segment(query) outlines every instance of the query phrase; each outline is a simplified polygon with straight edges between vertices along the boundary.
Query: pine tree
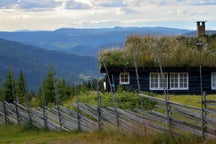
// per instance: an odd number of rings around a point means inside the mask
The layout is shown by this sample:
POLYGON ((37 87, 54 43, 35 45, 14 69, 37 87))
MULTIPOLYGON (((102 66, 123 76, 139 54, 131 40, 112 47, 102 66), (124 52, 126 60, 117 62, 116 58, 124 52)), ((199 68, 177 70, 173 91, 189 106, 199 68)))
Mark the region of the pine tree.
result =
POLYGON ((70 92, 70 96, 75 96, 76 92, 75 88, 76 90, 76 86, 75 85, 71 85, 71 87, 69 84, 67 88, 70 92))
POLYGON ((65 100, 67 97, 67 92, 65 79, 64 78, 58 82, 58 89, 61 100, 65 100))
POLYGON ((39 96, 37 97, 42 99, 42 89, 44 89, 44 95, 46 103, 45 105, 48 105, 50 103, 55 103, 55 84, 57 80, 55 77, 54 68, 51 66, 48 71, 47 75, 45 79, 42 83, 39 89, 38 95, 39 96))
POLYGON ((25 79, 24 75, 22 70, 21 69, 20 73, 17 83, 17 89, 16 87, 17 94, 19 101, 19 102, 23 104, 25 101, 25 100, 29 100, 31 99, 26 97, 29 96, 28 93, 27 85, 25 79))
POLYGON ((43 81, 39 87, 37 96, 38 104, 39 106, 43 106, 42 102, 43 90, 41 89, 45 89, 43 87, 43 83, 44 83, 43 81))
POLYGON ((73 88, 73 86, 72 88, 69 82, 68 82, 66 86, 66 92, 67 98, 71 97, 72 96, 74 92, 72 91, 74 91, 73 88))
POLYGON ((72 92, 72 91, 71 87, 69 83, 66 83, 66 82, 64 78, 58 82, 58 87, 60 98, 62 101, 65 100, 71 96, 72 92))
POLYGON ((10 103, 14 102, 15 98, 14 100, 15 96, 15 84, 14 75, 12 69, 9 69, 9 70, 6 76, 6 80, 4 81, 3 88, 3 94, 4 100, 5 100, 10 103))

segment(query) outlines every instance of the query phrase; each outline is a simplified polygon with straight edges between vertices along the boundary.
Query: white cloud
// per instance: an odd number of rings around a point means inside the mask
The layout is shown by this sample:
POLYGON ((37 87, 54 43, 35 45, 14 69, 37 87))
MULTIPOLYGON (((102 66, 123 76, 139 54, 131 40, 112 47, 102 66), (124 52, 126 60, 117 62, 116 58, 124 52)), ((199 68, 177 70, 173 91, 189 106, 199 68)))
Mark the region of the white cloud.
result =
POLYGON ((122 7, 120 7, 116 9, 116 14, 118 15, 122 15, 126 14, 137 13, 133 10, 128 8, 122 7))
POLYGON ((177 12, 178 16, 182 16, 187 14, 187 10, 182 9, 178 9, 177 12))
POLYGON ((188 27, 188 28, 195 27, 194 21, 201 20, 211 21, 216 27, 216 20, 215 15, 216 11, 215 6, 215 0, 202 0, 198 1, 190 0, 124 0, 115 1, 117 0, 39 0, 0 0, 0 26, 1 30, 33 29, 55 29, 63 27, 102 27, 125 26, 155 26, 188 27))
POLYGON ((175 13, 171 10, 169 11, 167 11, 166 14, 168 16, 173 15, 175 13))
POLYGON ((75 0, 75 2, 77 2, 85 4, 92 6, 93 5, 91 1, 92 0, 75 0))
POLYGON ((123 7, 126 5, 121 1, 123 0, 99 0, 94 2, 96 3, 95 4, 100 7, 123 7))

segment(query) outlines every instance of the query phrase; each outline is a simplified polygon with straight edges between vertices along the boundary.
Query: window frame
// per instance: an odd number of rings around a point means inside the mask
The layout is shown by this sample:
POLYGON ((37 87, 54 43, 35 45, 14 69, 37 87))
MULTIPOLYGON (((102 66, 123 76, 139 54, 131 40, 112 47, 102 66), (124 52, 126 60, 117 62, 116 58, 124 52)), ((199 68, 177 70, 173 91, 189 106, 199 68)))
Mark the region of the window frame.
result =
POLYGON ((216 76, 216 72, 212 72, 211 75, 211 88, 212 90, 216 90, 216 76), (214 80, 215 78, 215 82, 214 80), (214 84, 215 86, 213 86, 214 84))
MULTIPOLYGON (((170 81, 169 86, 170 84, 170 90, 189 90, 189 76, 188 72, 173 72, 171 73, 170 74, 170 81), (186 85, 188 86, 184 87, 181 87, 181 75, 183 74, 184 76, 186 73, 186 85), (177 87, 172 87, 172 82, 173 84, 172 79, 172 75, 177 75, 177 82, 176 80, 177 83, 177 87)), ((185 81, 182 82, 183 83, 185 83, 185 81)), ((184 78, 182 79, 184 80, 184 78)))
POLYGON ((119 84, 122 85, 129 85, 130 83, 130 73, 128 72, 123 72, 119 74, 119 84), (126 78, 125 76, 123 82, 122 79, 122 75, 124 75, 127 74, 127 80, 129 81, 125 81, 126 79, 126 78))
MULTIPOLYGON (((161 87, 161 81, 162 77, 161 79, 161 73, 153 72, 151 73, 149 73, 149 90, 164 90, 164 87, 161 87), (157 87, 152 87, 152 81, 153 83, 152 79, 152 75, 154 74, 155 75, 156 73, 157 77, 156 79, 157 81, 157 87)), ((166 87, 168 90, 168 73, 162 73, 165 75, 166 83, 166 87)))

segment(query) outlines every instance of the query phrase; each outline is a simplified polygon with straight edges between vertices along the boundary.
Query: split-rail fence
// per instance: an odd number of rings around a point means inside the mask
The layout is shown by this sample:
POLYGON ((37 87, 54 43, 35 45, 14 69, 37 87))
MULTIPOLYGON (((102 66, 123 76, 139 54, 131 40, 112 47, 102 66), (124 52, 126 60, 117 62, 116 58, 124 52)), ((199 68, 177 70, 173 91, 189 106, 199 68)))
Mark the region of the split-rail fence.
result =
POLYGON ((121 133, 132 133, 136 134, 145 135, 146 133, 155 131, 159 132, 163 132, 168 131, 177 134, 182 133, 182 132, 209 138, 216 138, 216 100, 207 100, 205 95, 201 100, 202 108, 199 108, 170 101, 165 100, 142 94, 138 94, 143 98, 148 99, 155 102, 154 108, 150 110, 148 109, 142 109, 126 110, 112 107, 108 107, 104 108, 99 105, 98 107, 94 107, 87 104, 81 103, 77 103, 73 104, 74 108, 72 109, 58 105, 54 107, 48 107, 32 108, 22 105, 18 103, 8 103, 5 101, 0 102, 0 123, 5 124, 20 124, 20 125, 28 123, 40 128, 46 128, 50 130, 63 130, 68 131, 79 130, 88 132, 93 131, 100 129, 115 129, 121 133))

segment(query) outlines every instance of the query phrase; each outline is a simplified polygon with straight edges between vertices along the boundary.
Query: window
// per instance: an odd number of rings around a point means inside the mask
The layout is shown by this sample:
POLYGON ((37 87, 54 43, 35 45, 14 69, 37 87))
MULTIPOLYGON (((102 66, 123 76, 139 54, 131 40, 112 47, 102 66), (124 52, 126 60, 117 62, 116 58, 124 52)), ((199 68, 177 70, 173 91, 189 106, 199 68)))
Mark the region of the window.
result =
POLYGON ((188 90, 188 73, 170 73, 170 89, 184 90, 188 90))
POLYGON ((122 84, 129 84, 130 83, 129 78, 130 80, 129 76, 129 73, 120 73, 120 81, 119 79, 121 85, 122 84))
POLYGON ((164 89, 164 85, 165 83, 167 89, 168 83, 168 77, 167 73, 164 73, 164 81, 161 75, 161 73, 150 73, 150 90, 162 90, 164 89))
POLYGON ((216 90, 216 72, 213 72, 211 75, 211 89, 216 90))

